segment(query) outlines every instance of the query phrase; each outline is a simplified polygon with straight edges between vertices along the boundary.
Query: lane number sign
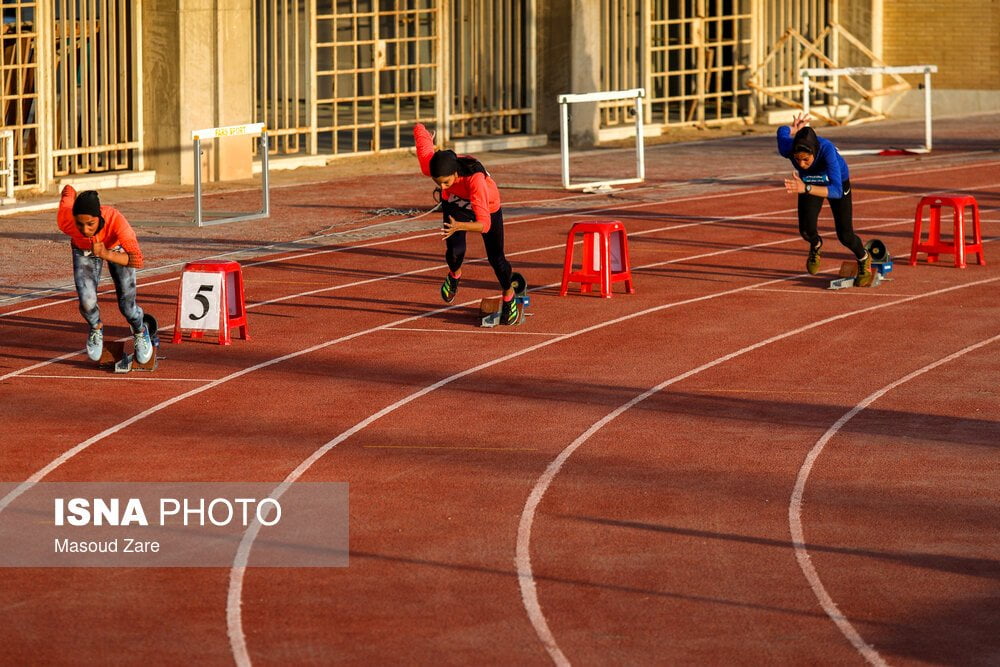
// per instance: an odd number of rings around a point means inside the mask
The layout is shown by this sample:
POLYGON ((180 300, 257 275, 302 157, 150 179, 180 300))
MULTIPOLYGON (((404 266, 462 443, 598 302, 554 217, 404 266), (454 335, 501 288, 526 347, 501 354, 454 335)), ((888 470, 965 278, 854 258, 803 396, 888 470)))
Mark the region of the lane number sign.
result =
POLYGON ((184 272, 182 276, 181 305, 181 314, 179 326, 184 329, 203 330, 216 329, 220 328, 220 307, 222 296, 222 287, 223 273, 184 272))

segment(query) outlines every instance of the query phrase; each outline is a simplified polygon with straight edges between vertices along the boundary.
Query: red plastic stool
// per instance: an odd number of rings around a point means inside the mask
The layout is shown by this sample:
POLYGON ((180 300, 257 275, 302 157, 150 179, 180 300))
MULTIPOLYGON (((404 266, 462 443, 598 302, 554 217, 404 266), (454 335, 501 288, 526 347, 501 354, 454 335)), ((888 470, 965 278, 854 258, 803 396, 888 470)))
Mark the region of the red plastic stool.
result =
POLYGON ((985 265, 982 244, 979 209, 976 200, 971 195, 941 195, 923 197, 917 207, 909 263, 912 266, 916 265, 918 252, 926 252, 928 263, 936 262, 940 253, 955 254, 955 267, 966 268, 966 254, 978 254, 978 265, 985 265), (940 238, 941 210, 943 205, 952 206, 954 213, 954 228, 953 241, 949 243, 942 243, 940 238), (973 243, 965 244, 965 208, 971 206, 973 213, 973 243), (927 242, 921 242, 923 210, 926 205, 930 205, 930 223, 927 242))
POLYGON ((616 282, 624 282, 627 293, 635 293, 631 278, 626 231, 621 222, 617 221, 575 222, 568 235, 560 296, 566 296, 569 282, 581 282, 581 293, 589 293, 595 283, 600 283, 601 297, 608 298, 612 296, 611 285, 616 282), (580 271, 573 271, 573 259, 576 234, 583 234, 583 250, 582 265, 580 271), (613 244, 611 236, 617 236, 617 242, 613 244))
POLYGON ((236 329, 242 339, 249 340, 243 280, 240 263, 229 260, 206 260, 185 264, 179 289, 174 332, 172 342, 176 344, 182 342, 182 329, 189 330, 191 338, 202 338, 206 329, 219 329, 219 344, 228 346, 231 342, 231 330, 236 329), (217 326, 207 320, 198 328, 186 326, 182 316, 186 314, 193 321, 203 320, 213 310, 213 306, 218 307, 219 317, 217 326), (190 290, 190 311, 183 302, 186 283, 190 290), (221 274, 221 277, 212 277, 198 284, 198 274, 221 274), (221 288, 216 292, 217 285, 221 288))

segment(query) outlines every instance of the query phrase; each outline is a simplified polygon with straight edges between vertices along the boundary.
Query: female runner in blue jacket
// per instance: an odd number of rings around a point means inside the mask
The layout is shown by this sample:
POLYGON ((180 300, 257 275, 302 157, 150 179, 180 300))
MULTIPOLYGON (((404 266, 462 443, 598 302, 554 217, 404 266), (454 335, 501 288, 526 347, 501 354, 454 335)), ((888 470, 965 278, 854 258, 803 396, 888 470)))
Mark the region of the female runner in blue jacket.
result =
POLYGON ((853 252, 858 262, 858 271, 854 286, 866 287, 872 284, 874 276, 871 266, 871 257, 853 229, 851 188, 847 164, 831 141, 818 137, 813 129, 808 127, 809 115, 800 114, 795 117, 791 126, 780 126, 777 135, 778 152, 781 156, 790 160, 796 169, 791 178, 784 181, 786 192, 798 194, 798 219, 800 235, 811 245, 806 265, 808 273, 816 275, 819 271, 822 240, 817 231, 818 218, 824 197, 828 200, 834 219, 838 240, 853 252))

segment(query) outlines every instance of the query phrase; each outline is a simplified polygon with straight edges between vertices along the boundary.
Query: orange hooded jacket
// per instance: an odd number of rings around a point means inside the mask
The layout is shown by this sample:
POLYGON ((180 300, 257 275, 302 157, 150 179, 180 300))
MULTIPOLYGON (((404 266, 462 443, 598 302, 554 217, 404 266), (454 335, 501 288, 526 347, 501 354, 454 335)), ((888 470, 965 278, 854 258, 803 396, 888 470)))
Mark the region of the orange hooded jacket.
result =
MULTIPOLYGON (((106 248, 111 249, 121 246, 129 256, 128 266, 134 268, 142 268, 143 258, 136 235, 125 217, 116 208, 101 205, 101 216, 105 222, 104 227, 93 237, 103 243, 106 248)), ((70 237, 72 246, 81 250, 93 250, 93 239, 83 236, 76 227, 72 209, 78 193, 71 187, 66 187, 62 194, 57 215, 57 222, 59 229, 70 237)))

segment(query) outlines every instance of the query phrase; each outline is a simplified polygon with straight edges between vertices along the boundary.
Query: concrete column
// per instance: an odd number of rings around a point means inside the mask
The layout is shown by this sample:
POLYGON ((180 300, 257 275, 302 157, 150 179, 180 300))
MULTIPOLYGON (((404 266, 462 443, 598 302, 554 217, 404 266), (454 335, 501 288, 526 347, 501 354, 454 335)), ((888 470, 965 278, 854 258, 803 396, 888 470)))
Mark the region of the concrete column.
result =
MULTIPOLYGON (((572 37, 571 52, 571 93, 582 93, 597 92, 601 90, 600 76, 601 30, 601 21, 600 0, 573 0, 572 5, 571 32, 572 37)), ((599 121, 598 103, 576 103, 570 106, 571 119, 570 124, 571 144, 575 147, 587 147, 596 145, 598 141, 599 121)))
MULTIPOLYGON (((252 0, 144 0, 143 55, 145 135, 148 168, 155 169, 161 182, 191 184, 194 178, 193 146, 190 136, 191 130, 255 122, 256 107, 252 93, 253 72, 252 51, 253 45, 252 0)), ((205 181, 250 178, 252 173, 252 139, 241 137, 204 143, 202 161, 203 177, 205 181)))

